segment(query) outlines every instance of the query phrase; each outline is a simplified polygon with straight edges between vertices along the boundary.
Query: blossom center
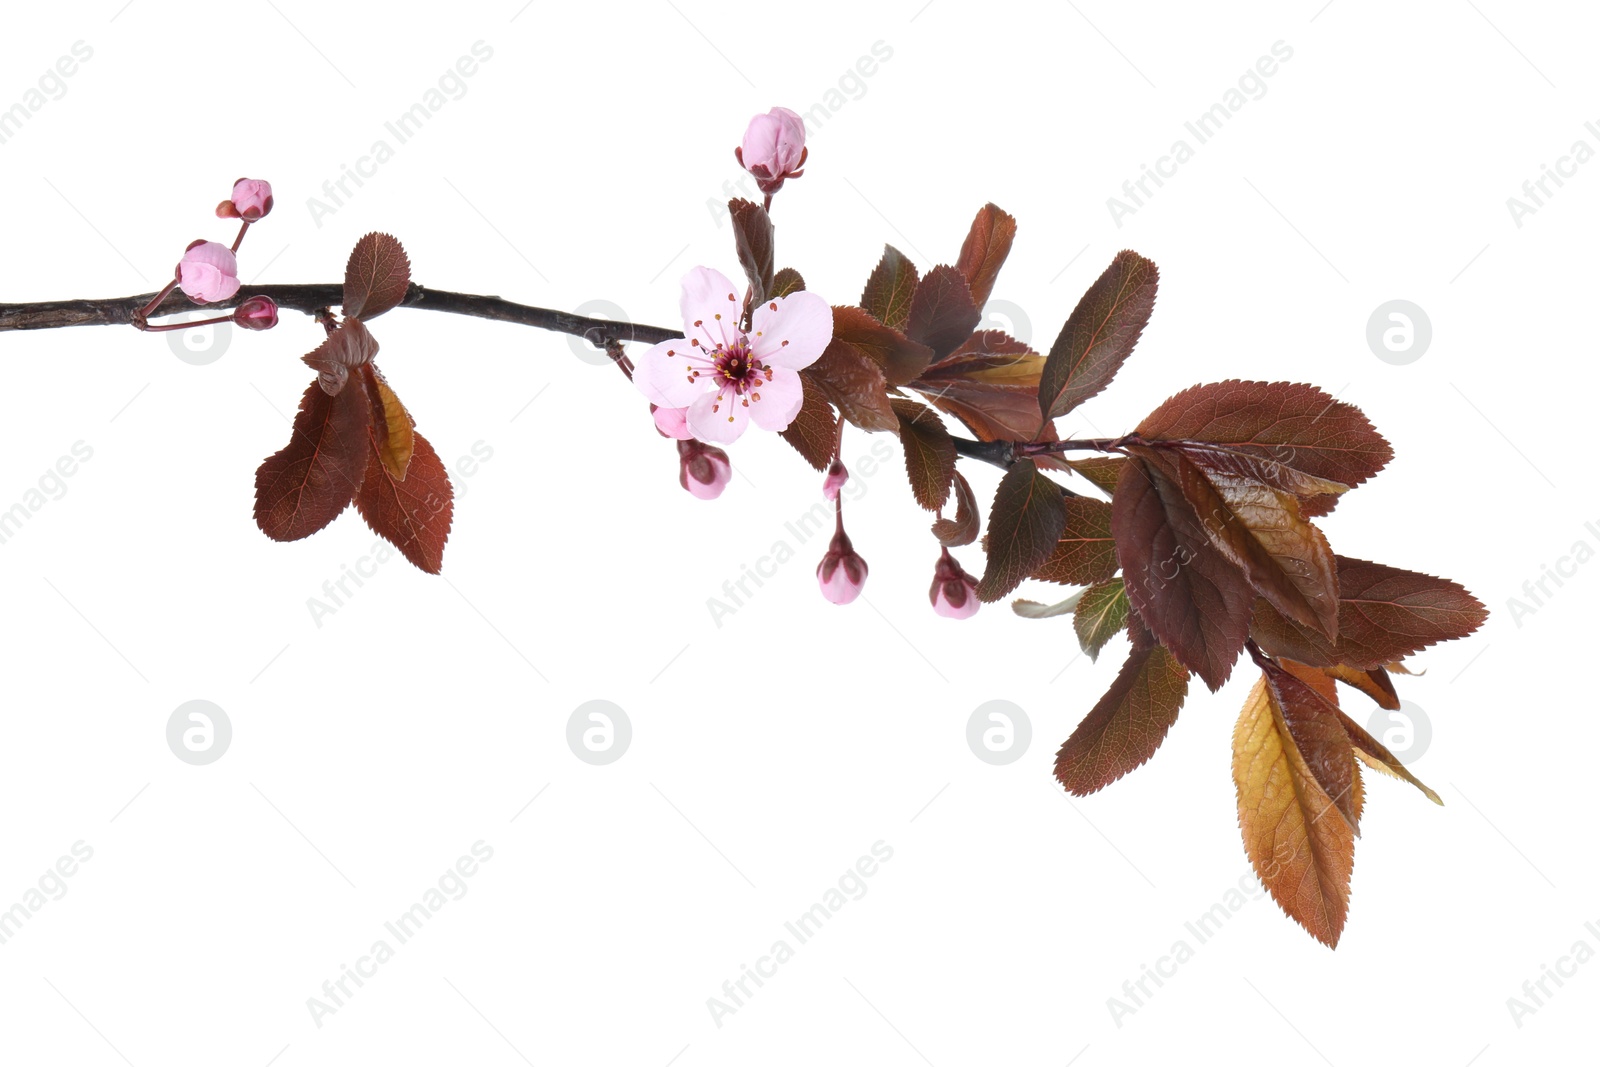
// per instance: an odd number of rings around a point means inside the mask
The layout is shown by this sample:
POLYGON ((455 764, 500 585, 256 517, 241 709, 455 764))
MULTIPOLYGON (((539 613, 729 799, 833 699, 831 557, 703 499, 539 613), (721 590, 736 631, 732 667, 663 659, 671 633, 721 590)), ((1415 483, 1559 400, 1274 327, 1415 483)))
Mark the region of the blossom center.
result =
POLYGON ((773 375, 772 368, 765 366, 760 359, 753 356, 747 338, 741 338, 730 346, 719 348, 712 362, 721 388, 731 387, 735 393, 741 396, 748 392, 752 393, 764 381, 770 381, 773 375))

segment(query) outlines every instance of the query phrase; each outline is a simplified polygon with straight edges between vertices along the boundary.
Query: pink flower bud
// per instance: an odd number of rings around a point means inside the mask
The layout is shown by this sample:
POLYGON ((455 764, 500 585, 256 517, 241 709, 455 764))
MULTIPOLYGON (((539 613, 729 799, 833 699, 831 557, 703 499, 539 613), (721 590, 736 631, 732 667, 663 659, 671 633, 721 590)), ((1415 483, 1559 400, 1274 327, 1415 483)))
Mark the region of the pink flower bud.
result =
POLYGON ((817 576, 822 593, 830 602, 841 605, 850 603, 860 595, 868 575, 868 567, 864 559, 855 552, 849 538, 841 529, 835 535, 826 554, 817 568, 817 576))
POLYGON ((278 323, 278 306, 271 298, 263 295, 258 295, 245 299, 233 313, 233 322, 244 329, 253 330, 265 330, 273 328, 278 323))
POLYGON ((736 159, 755 178, 761 191, 769 196, 779 190, 785 179, 800 177, 808 154, 805 144, 805 127, 801 116, 790 109, 774 107, 768 114, 755 116, 749 123, 741 146, 736 149, 736 159))
POLYGON ((270 184, 264 180, 248 179, 239 179, 234 186, 231 200, 223 203, 233 209, 224 215, 224 205, 219 205, 218 212, 219 216, 240 218, 248 222, 254 222, 268 214, 273 206, 273 198, 270 184))
POLYGON ((662 436, 678 440, 686 440, 693 436, 687 425, 687 408, 662 407, 652 404, 651 411, 657 430, 662 436))
POLYGON ((836 501, 842 488, 849 478, 849 472, 838 459, 834 459, 826 473, 823 489, 824 498, 830 501, 836 501))
POLYGON ((937 614, 947 618, 964 619, 976 614, 980 605, 976 592, 977 583, 945 549, 936 565, 934 579, 929 591, 930 602, 937 614))
POLYGON ((678 441, 680 461, 680 485, 699 499, 708 500, 718 498, 731 479, 731 465, 727 455, 723 450, 692 439, 678 441))
POLYGON ((188 247, 177 268, 177 278, 180 288, 194 301, 201 304, 230 298, 238 291, 240 284, 237 274, 237 261, 234 253, 226 245, 209 241, 196 241, 188 247))

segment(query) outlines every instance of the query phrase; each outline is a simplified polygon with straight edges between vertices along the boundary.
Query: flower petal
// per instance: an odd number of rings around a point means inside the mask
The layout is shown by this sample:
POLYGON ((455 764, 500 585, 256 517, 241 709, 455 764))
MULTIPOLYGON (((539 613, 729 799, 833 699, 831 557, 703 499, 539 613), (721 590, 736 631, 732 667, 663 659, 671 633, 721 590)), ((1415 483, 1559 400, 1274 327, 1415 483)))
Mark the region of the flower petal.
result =
POLYGON ((707 390, 706 381, 692 378, 692 372, 705 366, 707 362, 690 343, 687 339, 674 339, 655 345, 639 358, 633 378, 634 384, 647 399, 663 408, 685 408, 707 390))
POLYGON ((752 354, 768 365, 798 370, 809 366, 821 356, 833 336, 832 308, 821 297, 807 291, 799 291, 767 302, 756 308, 753 315, 752 354))
POLYGON ((749 409, 750 417, 761 429, 776 432, 786 429, 799 412, 803 402, 803 385, 798 372, 784 368, 774 368, 772 380, 763 383, 753 392, 749 409))
POLYGON ((707 392, 702 394, 688 406, 687 419, 689 428, 699 440, 714 443, 727 443, 737 440, 744 432, 750 421, 749 407, 730 388, 721 392, 707 392))
POLYGON ((729 346, 739 339, 738 321, 742 312, 740 290, 725 275, 711 268, 696 267, 683 276, 680 309, 687 336, 714 350, 720 345, 729 346))

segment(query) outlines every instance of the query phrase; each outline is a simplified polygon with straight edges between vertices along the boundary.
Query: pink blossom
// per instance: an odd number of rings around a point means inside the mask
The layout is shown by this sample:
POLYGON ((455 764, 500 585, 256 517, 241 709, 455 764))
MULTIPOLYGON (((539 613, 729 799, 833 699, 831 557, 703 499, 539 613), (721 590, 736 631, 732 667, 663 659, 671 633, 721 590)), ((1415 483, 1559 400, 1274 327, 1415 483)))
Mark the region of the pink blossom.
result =
POLYGON ((755 116, 749 123, 740 148, 736 149, 736 158, 756 179, 761 192, 769 196, 779 190, 785 179, 801 177, 808 152, 805 146, 805 129, 803 119, 792 110, 780 107, 771 109, 768 114, 755 116))
POLYGON ((817 570, 817 576, 822 593, 830 602, 842 605, 850 603, 860 595, 868 575, 868 568, 864 559, 855 552, 850 540, 843 530, 839 528, 817 570))
POLYGON ((265 330, 273 328, 278 323, 278 306, 271 298, 263 295, 248 297, 233 313, 233 322, 243 328, 251 330, 265 330))
POLYGON ((731 466, 727 454, 722 450, 694 440, 679 440, 678 445, 680 460, 680 485, 697 498, 707 500, 719 497, 731 479, 731 466))
POLYGON ((217 215, 224 218, 239 218, 249 222, 257 221, 270 212, 273 206, 271 184, 263 180, 241 178, 235 183, 231 199, 218 204, 217 215))
POLYGON ((849 478, 849 472, 839 459, 835 458, 832 462, 826 473, 823 489, 824 498, 831 501, 836 501, 842 488, 849 478))
POLYGON ((741 302, 733 283, 718 271, 698 266, 685 275, 680 306, 687 336, 658 344, 642 355, 632 380, 642 393, 660 408, 686 408, 686 427, 699 440, 724 444, 738 439, 752 420, 760 429, 784 431, 802 407, 803 389, 798 372, 818 359, 833 337, 832 310, 824 299, 804 290, 767 301, 753 310, 751 331, 740 329, 741 302))
POLYGON ((228 299, 238 291, 240 284, 237 274, 237 262, 235 254, 226 246, 217 242, 197 241, 190 245, 177 268, 177 276, 180 288, 196 303, 206 303, 228 299))
POLYGON ((969 618, 979 610, 980 604, 976 591, 977 583, 945 549, 936 565, 934 580, 929 591, 930 601, 936 613, 944 617, 956 619, 969 618))
POLYGON ((687 426, 686 409, 652 405, 652 416, 658 431, 662 436, 679 440, 689 439, 693 437, 687 426))

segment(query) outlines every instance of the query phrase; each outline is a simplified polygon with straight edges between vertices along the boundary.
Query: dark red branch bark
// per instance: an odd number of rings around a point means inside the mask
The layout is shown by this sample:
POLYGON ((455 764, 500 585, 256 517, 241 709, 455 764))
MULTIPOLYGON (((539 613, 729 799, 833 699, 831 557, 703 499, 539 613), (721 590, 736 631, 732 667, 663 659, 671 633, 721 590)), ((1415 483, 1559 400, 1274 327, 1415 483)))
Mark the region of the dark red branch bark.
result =
MULTIPOLYGON (((605 349, 613 342, 635 341, 652 344, 682 336, 682 331, 655 326, 584 317, 550 309, 524 305, 497 297, 427 289, 412 283, 402 307, 441 312, 519 324, 584 337, 598 348, 605 349)), ((0 304, 0 331, 60 328, 76 326, 132 324, 134 313, 153 298, 154 292, 135 296, 105 299, 84 299, 18 304, 0 304)), ((269 296, 282 308, 314 315, 319 309, 339 305, 342 301, 342 285, 336 284, 245 286, 229 300, 203 305, 205 311, 229 310, 253 295, 269 296)), ((200 308, 180 292, 174 292, 152 313, 151 318, 200 308)))

